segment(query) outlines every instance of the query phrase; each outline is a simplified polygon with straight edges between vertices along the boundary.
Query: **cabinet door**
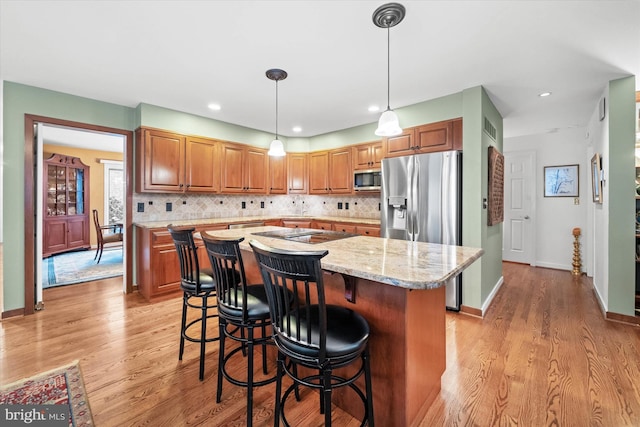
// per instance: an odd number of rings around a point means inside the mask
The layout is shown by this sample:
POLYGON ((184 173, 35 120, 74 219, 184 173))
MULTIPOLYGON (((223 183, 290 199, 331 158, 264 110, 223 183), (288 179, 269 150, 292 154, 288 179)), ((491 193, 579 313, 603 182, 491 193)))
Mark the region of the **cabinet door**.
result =
POLYGON ((309 194, 325 194, 329 192, 329 153, 325 151, 321 152, 315 152, 310 154, 309 159, 309 194))
POLYGON ((453 145, 453 125, 452 121, 446 121, 420 126, 415 129, 415 133, 416 145, 420 153, 446 151, 452 149, 453 145))
POLYGON ((269 194, 287 194, 287 157, 291 156, 287 153, 287 156, 283 156, 277 157, 273 156, 269 156, 269 173, 268 177, 269 183, 269 194))
POLYGON ((55 217, 50 219, 45 220, 44 224, 43 255, 48 256, 55 253, 67 250, 67 240, 68 236, 67 229, 67 222, 66 217, 56 218, 55 217))
POLYGON ((245 187, 243 179, 244 171, 244 147, 235 144, 223 143, 221 146, 221 192, 226 193, 239 193, 243 192, 245 187))
POLYGON ((354 170, 361 170, 372 169, 371 148, 369 144, 364 145, 358 145, 353 148, 354 170))
POLYGON ((68 217, 67 222, 67 249, 73 249, 83 247, 89 239, 88 236, 89 229, 88 226, 88 221, 85 217, 81 216, 75 217, 68 217))
POLYGON ((313 229, 327 230, 331 230, 333 229, 332 224, 331 222, 315 221, 313 221, 311 225, 313 229))
POLYGON ((372 168, 377 169, 381 168, 381 164, 382 160, 385 156, 382 140, 380 142, 372 144, 370 149, 372 165, 372 168))
POLYGON ((182 192, 185 184, 185 138, 180 135, 152 130, 145 130, 143 143, 144 147, 143 154, 144 171, 142 181, 143 191, 174 192, 182 192))
POLYGON ((149 299, 156 296, 168 293, 180 291, 180 271, 178 255, 174 244, 167 244, 153 247, 151 253, 151 282, 149 299))
POLYGON ((287 155, 288 163, 288 194, 308 194, 308 154, 304 153, 291 153, 287 155))
POLYGON ((219 191, 220 185, 220 173, 218 151, 218 145, 216 141, 212 140, 198 138, 188 137, 186 141, 185 155, 186 159, 186 191, 190 192, 207 193, 215 193, 219 191))
POLYGON ((245 149, 245 159, 246 163, 245 174, 245 190, 250 193, 267 194, 267 179, 269 172, 268 166, 269 164, 269 157, 266 150, 247 146, 245 149))
POLYGON ((406 155, 414 154, 414 135, 413 128, 405 129, 403 133, 397 136, 391 137, 386 137, 386 157, 394 157, 406 155))
POLYGON ((329 152, 329 189, 331 193, 352 193, 353 177, 353 172, 351 158, 351 150, 347 148, 348 149, 333 150, 329 152))

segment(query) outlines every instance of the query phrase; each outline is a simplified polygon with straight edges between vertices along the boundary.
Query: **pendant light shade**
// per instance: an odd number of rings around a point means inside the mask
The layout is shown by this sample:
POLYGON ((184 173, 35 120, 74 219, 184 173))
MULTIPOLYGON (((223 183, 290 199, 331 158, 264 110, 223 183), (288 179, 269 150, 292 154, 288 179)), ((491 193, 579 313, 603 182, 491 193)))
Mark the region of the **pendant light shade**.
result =
POLYGON ((378 127, 374 133, 378 136, 395 136, 401 134, 402 130, 399 125, 399 120, 397 115, 390 107, 390 28, 396 25, 402 21, 405 15, 405 10, 404 6, 398 3, 389 3, 381 6, 376 9, 373 14, 373 21, 376 26, 387 29, 387 109, 381 116, 378 123, 378 127))
POLYGON ((396 113, 392 109, 388 109, 384 112, 383 112, 378 122, 378 126, 375 132, 376 136, 395 136, 401 134, 402 130, 399 125, 399 121, 396 113))
POLYGON ((269 156, 280 157, 285 156, 286 154, 283 143, 279 140, 278 135, 278 81, 286 79, 287 75, 286 71, 279 69, 271 69, 266 71, 266 75, 270 80, 274 80, 276 83, 276 128, 275 137, 270 146, 268 153, 269 156))

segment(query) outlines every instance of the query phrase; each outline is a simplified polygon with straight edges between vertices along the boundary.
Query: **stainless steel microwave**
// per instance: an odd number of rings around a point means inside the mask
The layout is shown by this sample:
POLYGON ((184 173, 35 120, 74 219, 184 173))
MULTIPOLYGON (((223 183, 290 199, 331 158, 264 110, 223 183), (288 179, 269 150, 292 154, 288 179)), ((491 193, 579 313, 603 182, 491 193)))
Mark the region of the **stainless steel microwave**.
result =
POLYGON ((381 191, 381 169, 373 169, 371 170, 360 170, 354 171, 354 191, 381 191))

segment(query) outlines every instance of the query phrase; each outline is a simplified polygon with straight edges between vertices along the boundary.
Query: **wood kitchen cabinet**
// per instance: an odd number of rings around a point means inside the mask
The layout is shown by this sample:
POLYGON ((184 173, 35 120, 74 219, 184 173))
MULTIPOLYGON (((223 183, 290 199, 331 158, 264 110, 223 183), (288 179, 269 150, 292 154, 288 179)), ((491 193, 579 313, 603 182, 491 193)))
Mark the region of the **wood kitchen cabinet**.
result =
POLYGON ((311 228, 311 219, 307 220, 289 219, 283 219, 282 221, 282 225, 283 227, 294 228, 311 228))
POLYGON ((225 142, 221 144, 221 167, 222 171, 221 184, 221 192, 226 193, 244 193, 267 194, 267 180, 269 169, 269 157, 266 149, 259 148, 246 145, 225 142))
MULTIPOLYGON (((180 272, 178 256, 171 236, 167 228, 148 228, 136 227, 136 250, 137 268, 136 275, 138 290, 146 300, 153 301, 163 297, 171 296, 181 293, 180 284, 180 272)), ((207 268, 211 266, 203 244, 200 240, 196 239, 196 244, 198 248, 198 257, 200 268, 207 268)), ((196 231, 219 230, 228 228, 228 224, 211 224, 196 227, 196 231)))
POLYGON ((351 157, 351 147, 345 147, 339 149, 327 151, 312 152, 309 157, 309 194, 347 194, 352 192, 353 180, 351 157))
POLYGON ((386 147, 386 153, 385 157, 395 157, 407 155, 462 149, 462 119, 453 119, 405 129, 401 135, 385 138, 384 143, 386 147))
POLYGON ((308 194, 309 170, 309 153, 287 153, 288 191, 289 194, 308 194))
POLYGON ((218 144, 216 140, 187 136, 159 130, 141 128, 136 131, 136 138, 138 142, 136 192, 178 193, 190 192, 197 193, 215 193, 219 191, 220 185, 218 144))
POLYGON ((381 169, 381 162, 384 156, 383 144, 382 141, 377 141, 372 143, 360 144, 353 147, 353 169, 356 170, 381 169))
POLYGON ((287 194, 287 160, 289 153, 285 156, 268 156, 269 160, 269 173, 268 177, 269 185, 269 194, 287 194))
POLYGON ((43 226, 43 257, 71 250, 90 248, 89 188, 89 167, 82 162, 80 158, 57 154, 53 154, 44 161, 43 174, 44 201, 43 226))

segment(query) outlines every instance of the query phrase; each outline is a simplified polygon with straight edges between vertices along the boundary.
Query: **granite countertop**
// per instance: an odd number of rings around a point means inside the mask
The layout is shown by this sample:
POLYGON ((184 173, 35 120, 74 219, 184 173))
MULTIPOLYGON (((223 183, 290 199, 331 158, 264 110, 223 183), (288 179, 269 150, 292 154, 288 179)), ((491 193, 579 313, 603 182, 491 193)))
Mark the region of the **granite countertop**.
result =
POLYGON ((267 226, 241 229, 210 231, 204 233, 214 236, 239 238, 244 236, 245 240, 240 244, 241 249, 250 250, 249 241, 254 239, 272 247, 289 250, 329 250, 329 254, 321 260, 323 270, 335 272, 409 289, 432 289, 444 286, 446 282, 470 265, 484 253, 483 249, 418 242, 363 236, 357 236, 325 243, 309 244, 262 236, 256 236, 251 233, 283 229, 280 227, 267 226))
POLYGON ((342 217, 310 216, 300 216, 293 215, 289 216, 276 217, 272 216, 262 216, 222 218, 189 219, 185 220, 174 220, 154 221, 136 222, 134 225, 141 228, 162 228, 170 224, 177 226, 220 224, 243 223, 257 222, 262 221, 278 219, 305 220, 309 220, 326 221, 348 223, 353 223, 373 225, 380 225, 380 219, 364 218, 342 217))

